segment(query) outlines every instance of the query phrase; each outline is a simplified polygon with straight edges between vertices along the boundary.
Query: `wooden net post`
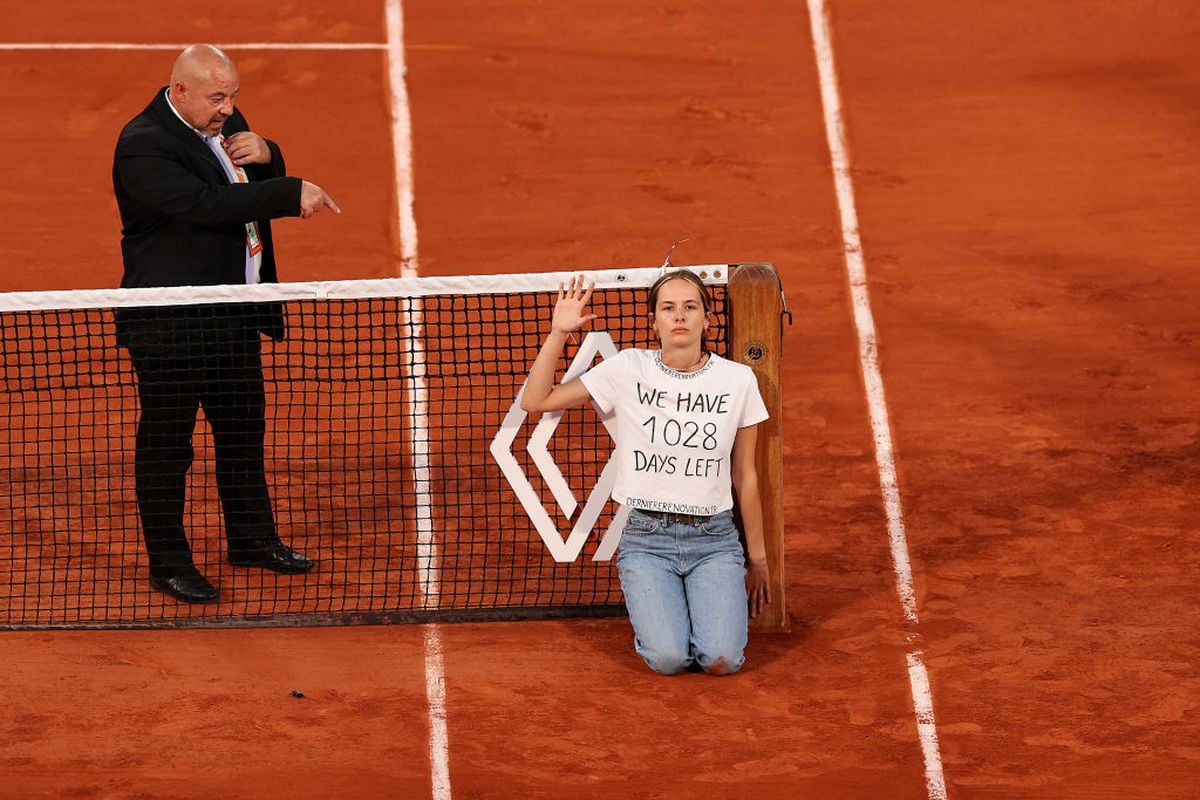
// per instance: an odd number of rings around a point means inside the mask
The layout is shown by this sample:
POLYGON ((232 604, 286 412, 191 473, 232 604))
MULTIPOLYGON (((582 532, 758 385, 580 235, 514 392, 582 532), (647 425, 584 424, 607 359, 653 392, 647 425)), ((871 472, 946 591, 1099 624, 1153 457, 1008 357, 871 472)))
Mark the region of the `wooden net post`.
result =
POLYGON ((780 361, 782 341, 782 306, 781 285, 774 267, 767 263, 744 263, 733 265, 728 279, 729 345, 728 355, 733 360, 750 366, 756 374, 761 394, 771 418, 759 425, 756 462, 770 579, 771 604, 751 622, 755 628, 783 628, 786 624, 782 471, 782 447, 780 361))

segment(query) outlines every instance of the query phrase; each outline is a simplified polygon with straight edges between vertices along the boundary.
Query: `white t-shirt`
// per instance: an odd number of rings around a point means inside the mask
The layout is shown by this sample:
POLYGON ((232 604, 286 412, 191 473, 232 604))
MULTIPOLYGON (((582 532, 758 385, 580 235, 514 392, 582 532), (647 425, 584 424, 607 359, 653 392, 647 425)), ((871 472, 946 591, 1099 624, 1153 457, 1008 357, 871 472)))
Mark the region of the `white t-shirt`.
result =
POLYGON ((626 349, 592 368, 580 378, 604 418, 614 419, 617 473, 613 498, 631 508, 708 516, 732 508, 731 475, 731 451, 737 431, 766 420, 769 415, 759 393, 756 377, 750 368, 712 354, 704 367, 693 373, 679 372, 663 364, 659 350, 626 349))

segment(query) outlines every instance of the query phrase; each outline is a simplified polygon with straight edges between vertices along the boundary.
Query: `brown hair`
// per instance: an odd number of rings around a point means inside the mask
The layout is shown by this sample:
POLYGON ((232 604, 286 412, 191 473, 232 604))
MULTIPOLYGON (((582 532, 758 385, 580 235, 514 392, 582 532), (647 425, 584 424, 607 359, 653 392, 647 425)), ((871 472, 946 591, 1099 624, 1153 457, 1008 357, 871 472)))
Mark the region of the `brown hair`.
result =
POLYGON ((705 313, 711 313, 711 298, 708 288, 697 274, 686 269, 681 269, 664 273, 649 287, 647 298, 649 312, 652 316, 656 310, 658 294, 663 285, 672 280, 684 280, 694 285, 699 291, 705 313))

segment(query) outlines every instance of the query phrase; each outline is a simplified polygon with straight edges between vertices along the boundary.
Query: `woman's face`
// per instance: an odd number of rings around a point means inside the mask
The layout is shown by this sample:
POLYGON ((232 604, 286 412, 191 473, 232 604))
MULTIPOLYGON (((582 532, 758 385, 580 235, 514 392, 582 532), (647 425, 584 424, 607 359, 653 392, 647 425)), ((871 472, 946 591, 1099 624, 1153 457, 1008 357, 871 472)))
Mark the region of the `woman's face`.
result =
POLYGON ((709 320, 698 288, 685 279, 667 280, 660 286, 652 321, 652 327, 659 337, 663 347, 684 347, 703 343, 709 320))

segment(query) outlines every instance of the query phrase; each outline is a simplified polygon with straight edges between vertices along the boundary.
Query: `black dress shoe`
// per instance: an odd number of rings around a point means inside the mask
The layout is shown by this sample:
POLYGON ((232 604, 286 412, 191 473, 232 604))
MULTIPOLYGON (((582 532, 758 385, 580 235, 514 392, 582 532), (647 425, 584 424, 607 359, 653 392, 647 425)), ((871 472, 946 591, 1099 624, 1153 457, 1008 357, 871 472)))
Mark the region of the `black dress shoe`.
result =
POLYGON ((315 566, 315 561, 281 544, 267 548, 235 553, 231 553, 229 558, 231 565, 262 568, 285 574, 296 574, 308 572, 315 566))
POLYGON ((162 577, 151 575, 150 580, 151 587, 187 603, 209 603, 217 600, 219 594, 217 589, 213 586, 199 573, 176 576, 162 577))

